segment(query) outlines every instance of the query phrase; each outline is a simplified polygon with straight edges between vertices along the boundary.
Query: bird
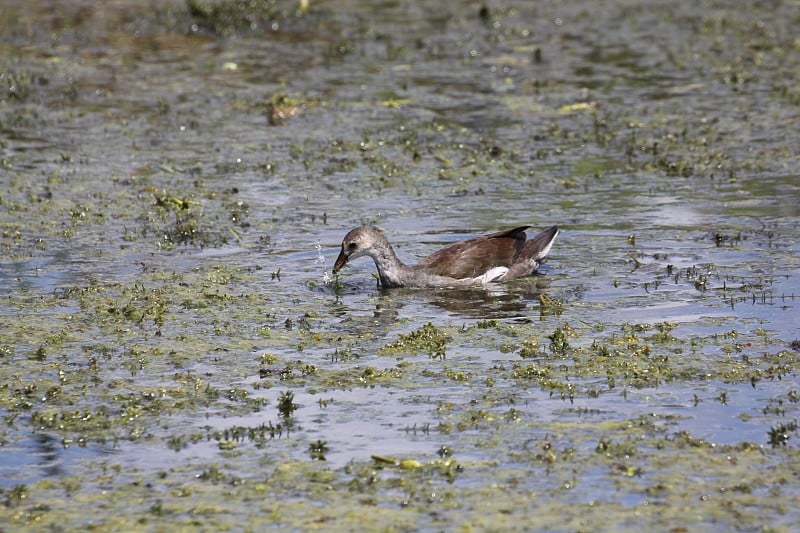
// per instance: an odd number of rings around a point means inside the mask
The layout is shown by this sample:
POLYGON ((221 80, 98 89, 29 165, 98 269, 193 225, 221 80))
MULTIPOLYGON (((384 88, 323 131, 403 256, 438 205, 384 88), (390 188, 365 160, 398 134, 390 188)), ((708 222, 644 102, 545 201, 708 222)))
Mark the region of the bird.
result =
POLYGON ((507 281, 533 274, 547 257, 560 231, 557 226, 548 227, 529 240, 525 232, 531 226, 523 226, 450 244, 421 259, 416 265, 408 266, 398 259, 392 246, 381 231, 372 227, 362 226, 349 231, 344 237, 340 252, 333 267, 333 274, 338 273, 349 261, 364 256, 372 257, 377 268, 379 283, 382 288, 415 287, 465 287, 507 281))

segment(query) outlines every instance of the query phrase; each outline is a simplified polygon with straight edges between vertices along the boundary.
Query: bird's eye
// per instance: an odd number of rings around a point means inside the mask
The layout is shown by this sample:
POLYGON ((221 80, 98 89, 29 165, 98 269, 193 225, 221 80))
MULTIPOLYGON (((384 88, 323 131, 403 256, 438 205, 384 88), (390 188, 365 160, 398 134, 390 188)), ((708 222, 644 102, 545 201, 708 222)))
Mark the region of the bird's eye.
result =
POLYGON ((357 247, 357 243, 353 242, 352 242, 348 244, 348 249, 351 251, 355 250, 357 247))

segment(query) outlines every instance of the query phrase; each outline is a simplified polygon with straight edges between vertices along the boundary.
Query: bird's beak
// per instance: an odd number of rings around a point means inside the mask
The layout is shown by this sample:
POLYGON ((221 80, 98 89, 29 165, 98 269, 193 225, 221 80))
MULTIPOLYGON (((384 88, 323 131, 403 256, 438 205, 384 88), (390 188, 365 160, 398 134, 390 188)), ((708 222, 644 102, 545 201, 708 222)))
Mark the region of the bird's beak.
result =
POLYGON ((347 264, 349 257, 345 252, 343 248, 339 254, 337 258, 333 267, 333 273, 336 273, 343 267, 347 264))

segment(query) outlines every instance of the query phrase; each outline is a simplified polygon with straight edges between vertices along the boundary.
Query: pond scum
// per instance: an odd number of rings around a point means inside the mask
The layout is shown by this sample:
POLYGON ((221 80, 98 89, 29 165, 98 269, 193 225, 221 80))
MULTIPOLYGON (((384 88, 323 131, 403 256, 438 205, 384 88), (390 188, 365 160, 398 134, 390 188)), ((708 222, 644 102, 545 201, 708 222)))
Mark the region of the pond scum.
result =
POLYGON ((143 9, 135 1, 88 7, 9 3, 0 14, 0 357, 0 529, 11 531, 310 530, 439 531, 581 531, 614 530, 794 531, 800 528, 798 277, 800 263, 797 161, 800 51, 794 3, 683 6, 662 2, 564 6, 562 2, 413 4, 205 1, 169 1, 143 9), (519 223, 565 228, 541 276, 486 290, 380 291, 364 276, 345 271, 328 283, 325 261, 351 226, 376 223, 391 232, 404 256, 422 255, 451 238, 519 223))

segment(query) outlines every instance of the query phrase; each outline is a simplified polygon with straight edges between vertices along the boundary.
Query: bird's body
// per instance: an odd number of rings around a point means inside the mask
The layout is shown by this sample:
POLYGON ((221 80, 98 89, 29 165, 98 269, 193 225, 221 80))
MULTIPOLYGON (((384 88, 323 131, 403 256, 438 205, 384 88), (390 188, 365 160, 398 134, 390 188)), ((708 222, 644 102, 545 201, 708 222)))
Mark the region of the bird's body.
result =
POLYGON ((529 275, 535 272, 546 257, 559 232, 558 227, 552 226, 528 240, 525 231, 528 225, 451 244, 420 260, 417 265, 407 266, 398 259, 391 245, 380 231, 367 227, 360 227, 351 231, 345 236, 340 253, 333 267, 333 273, 337 272, 350 260, 363 256, 371 256, 376 265, 380 282, 384 288, 401 287, 462 287, 510 280, 529 275))

